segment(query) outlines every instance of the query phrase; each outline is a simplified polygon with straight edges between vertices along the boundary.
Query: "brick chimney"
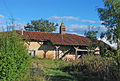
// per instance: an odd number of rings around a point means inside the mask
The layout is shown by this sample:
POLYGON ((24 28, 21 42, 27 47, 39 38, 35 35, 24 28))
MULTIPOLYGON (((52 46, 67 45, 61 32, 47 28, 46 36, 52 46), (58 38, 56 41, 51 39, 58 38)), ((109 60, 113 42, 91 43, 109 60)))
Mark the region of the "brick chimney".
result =
POLYGON ((62 23, 60 27, 60 34, 65 34, 66 32, 66 30, 63 20, 62 23))

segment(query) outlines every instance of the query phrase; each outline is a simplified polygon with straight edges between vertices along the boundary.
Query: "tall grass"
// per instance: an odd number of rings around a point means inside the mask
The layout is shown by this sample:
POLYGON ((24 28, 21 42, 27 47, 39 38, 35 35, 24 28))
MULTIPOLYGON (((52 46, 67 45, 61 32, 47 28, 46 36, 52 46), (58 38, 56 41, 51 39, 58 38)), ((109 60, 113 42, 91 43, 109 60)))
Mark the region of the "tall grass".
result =
POLYGON ((29 68, 29 72, 28 70, 26 77, 27 76, 24 80, 25 81, 47 81, 45 75, 44 74, 43 67, 41 65, 40 60, 36 57, 32 57, 32 60, 29 68))
POLYGON ((114 58, 110 57, 111 58, 98 56, 90 55, 83 55, 81 59, 74 61, 69 65, 67 66, 62 66, 61 69, 62 71, 66 71, 70 74, 76 77, 77 78, 79 79, 77 80, 83 80, 92 81, 90 80, 95 81, 119 81, 120 77, 120 69, 116 68, 118 67, 118 64, 114 58))

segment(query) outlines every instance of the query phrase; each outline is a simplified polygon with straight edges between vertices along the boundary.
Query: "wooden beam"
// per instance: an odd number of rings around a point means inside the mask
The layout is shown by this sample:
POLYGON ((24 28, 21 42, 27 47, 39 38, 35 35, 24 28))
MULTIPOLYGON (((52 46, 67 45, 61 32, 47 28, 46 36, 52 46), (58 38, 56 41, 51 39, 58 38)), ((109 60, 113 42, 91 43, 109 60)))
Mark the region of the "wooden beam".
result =
POLYGON ((30 42, 28 41, 26 41, 26 44, 30 45, 30 42))
POLYGON ((83 49, 78 49, 78 48, 75 50, 80 51, 87 51, 89 50, 83 49))
POLYGON ((97 55, 100 55, 100 48, 98 47, 96 47, 94 51, 95 53, 93 54, 97 55))
POLYGON ((67 55, 71 50, 72 49, 68 49, 68 50, 64 52, 64 54, 59 58, 61 59, 67 55))
POLYGON ((42 42, 36 42, 40 45, 42 45, 44 43, 42 42))

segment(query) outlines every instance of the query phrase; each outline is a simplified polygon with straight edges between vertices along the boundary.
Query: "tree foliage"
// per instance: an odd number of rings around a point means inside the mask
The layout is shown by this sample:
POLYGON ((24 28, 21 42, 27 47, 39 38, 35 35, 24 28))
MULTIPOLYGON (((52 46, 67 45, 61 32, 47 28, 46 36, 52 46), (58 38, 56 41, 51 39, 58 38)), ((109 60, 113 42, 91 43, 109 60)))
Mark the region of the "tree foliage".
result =
POLYGON ((101 34, 101 37, 104 37, 105 36, 110 43, 116 43, 117 45, 117 53, 119 57, 120 47, 120 0, 103 0, 104 2, 104 8, 98 8, 98 10, 99 16, 102 21, 104 21, 102 24, 107 27, 107 31, 106 32, 101 34))
POLYGON ((95 32, 94 27, 95 26, 88 26, 88 32, 87 30, 84 34, 86 38, 87 37, 90 38, 92 42, 88 47, 90 50, 94 50, 97 46, 97 40, 96 42, 97 38, 97 35, 98 31, 96 30, 95 32))
POLYGON ((89 31, 88 29, 88 31, 84 33, 85 36, 89 38, 93 41, 97 39, 97 35, 98 31, 93 29, 95 27, 93 26, 88 26, 89 31))
POLYGON ((29 62, 30 62, 30 58, 27 53, 26 46, 25 48, 24 43, 21 38, 21 37, 17 35, 15 31, 11 32, 13 31, 9 32, 6 32, 2 34, 0 34, 0 81, 20 81, 20 79, 24 77, 28 68, 29 62))
POLYGON ((96 47, 99 47, 100 48, 100 52, 101 56, 106 56, 106 52, 108 57, 109 56, 111 55, 108 53, 112 53, 113 54, 112 50, 109 49, 108 51, 108 46, 106 46, 108 45, 104 46, 105 44, 101 41, 97 39, 98 30, 100 29, 96 30, 94 30, 94 26, 88 26, 89 31, 88 29, 88 31, 84 33, 85 37, 91 38, 89 39, 93 42, 88 45, 88 49, 93 50, 95 50, 96 47), (108 56, 108 54, 109 54, 109 55, 108 56))
POLYGON ((41 19, 39 20, 32 20, 31 23, 27 23, 27 26, 24 27, 26 31, 33 31, 46 32, 50 32, 55 31, 57 26, 59 25, 52 22, 49 22, 49 20, 45 20, 41 19))

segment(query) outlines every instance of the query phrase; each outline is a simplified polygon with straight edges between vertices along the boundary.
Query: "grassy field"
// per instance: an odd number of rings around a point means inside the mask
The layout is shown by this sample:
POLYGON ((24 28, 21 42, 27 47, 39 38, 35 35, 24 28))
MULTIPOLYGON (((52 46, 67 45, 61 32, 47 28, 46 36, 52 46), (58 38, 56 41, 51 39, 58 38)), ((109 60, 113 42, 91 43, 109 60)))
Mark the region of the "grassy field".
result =
POLYGON ((29 72, 27 74, 26 80, 24 81, 119 81, 120 79, 120 75, 119 77, 120 71, 116 62, 113 58, 106 58, 98 56, 89 55, 87 56, 83 56, 81 59, 73 61, 54 60, 52 59, 41 59, 36 57, 32 58, 32 60, 29 72))
POLYGON ((28 74, 29 74, 27 78, 28 81, 76 81, 74 77, 70 75, 66 72, 63 72, 58 68, 62 66, 66 66, 71 62, 67 62, 62 60, 60 60, 46 59, 34 58, 32 59, 31 68, 28 74))

